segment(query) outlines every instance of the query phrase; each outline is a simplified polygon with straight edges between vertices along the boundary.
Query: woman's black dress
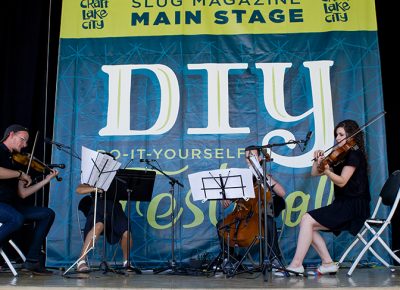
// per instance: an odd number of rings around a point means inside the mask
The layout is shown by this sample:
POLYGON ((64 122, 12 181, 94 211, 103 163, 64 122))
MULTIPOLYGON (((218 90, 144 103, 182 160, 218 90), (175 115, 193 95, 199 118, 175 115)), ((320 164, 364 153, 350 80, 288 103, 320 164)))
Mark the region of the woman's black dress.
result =
POLYGON ((369 208, 370 196, 369 185, 367 171, 367 164, 363 153, 359 149, 355 150, 350 150, 347 154, 343 162, 333 167, 334 173, 340 175, 341 172, 344 166, 354 166, 356 169, 346 185, 342 188, 334 185, 335 200, 331 204, 308 212, 316 221, 330 230, 336 235, 339 235, 341 231, 349 231, 352 235, 356 235, 362 227, 364 222, 370 215, 370 206, 369 208))

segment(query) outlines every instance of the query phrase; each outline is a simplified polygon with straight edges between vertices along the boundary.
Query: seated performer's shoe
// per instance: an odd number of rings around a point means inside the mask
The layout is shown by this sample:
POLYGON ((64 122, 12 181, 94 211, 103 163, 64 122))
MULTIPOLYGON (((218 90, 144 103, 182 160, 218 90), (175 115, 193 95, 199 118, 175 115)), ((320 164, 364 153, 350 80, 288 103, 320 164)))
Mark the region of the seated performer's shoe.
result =
POLYGON ((44 266, 40 265, 40 262, 38 261, 25 261, 22 265, 22 271, 29 272, 31 272, 36 275, 51 275, 54 273, 51 271, 46 269, 44 266))
POLYGON ((128 266, 128 262, 126 259, 123 263, 123 269, 126 269, 127 272, 132 272, 132 269, 133 267, 131 263, 130 262, 128 266))
POLYGON ((328 264, 321 264, 318 268, 317 270, 318 274, 323 275, 329 274, 332 275, 336 274, 339 268, 338 263, 332 262, 328 264))
POLYGON ((81 260, 77 263, 77 267, 76 272, 81 273, 89 273, 90 271, 90 269, 85 260, 81 260))
POLYGON ((126 259, 123 263, 123 268, 128 272, 135 272, 137 274, 142 274, 141 270, 137 268, 133 267, 133 266, 130 262, 130 265, 128 265, 128 261, 126 259))
POLYGON ((302 266, 298 267, 286 267, 286 271, 287 270, 292 272, 287 272, 283 270, 277 271, 272 274, 277 277, 285 277, 292 276, 303 275, 304 273, 304 267, 302 266))
POLYGON ((273 259, 271 263, 271 270, 272 272, 276 272, 280 271, 280 269, 284 266, 277 260, 279 259, 273 259))

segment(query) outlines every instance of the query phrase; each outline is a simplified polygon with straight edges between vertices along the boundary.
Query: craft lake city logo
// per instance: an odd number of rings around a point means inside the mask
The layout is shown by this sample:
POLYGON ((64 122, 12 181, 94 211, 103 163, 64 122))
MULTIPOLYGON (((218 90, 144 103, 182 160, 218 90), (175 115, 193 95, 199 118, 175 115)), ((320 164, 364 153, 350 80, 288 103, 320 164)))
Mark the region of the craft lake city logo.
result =
POLYGON ((348 12, 351 8, 350 4, 350 0, 322 0, 325 14, 325 21, 329 23, 336 22, 348 22, 349 18, 348 12))
POLYGON ((80 2, 80 6, 82 9, 82 21, 81 25, 83 29, 87 30, 91 30, 104 29, 105 25, 105 18, 109 15, 108 11, 109 5, 109 0, 83 0, 80 2))

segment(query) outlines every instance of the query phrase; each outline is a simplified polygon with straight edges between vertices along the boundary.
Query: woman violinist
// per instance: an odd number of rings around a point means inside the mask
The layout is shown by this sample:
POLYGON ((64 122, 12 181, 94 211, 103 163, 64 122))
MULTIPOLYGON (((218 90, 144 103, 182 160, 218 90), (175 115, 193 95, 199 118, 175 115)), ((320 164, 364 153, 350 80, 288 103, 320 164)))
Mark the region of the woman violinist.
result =
MULTIPOLYGON (((336 125, 334 132, 337 144, 330 154, 325 157, 323 150, 318 150, 314 152, 314 161, 311 173, 312 176, 318 176, 325 175, 334 183, 334 201, 329 205, 316 209, 310 211, 303 216, 301 220, 297 246, 293 259, 287 268, 288 270, 299 273, 304 273, 303 261, 309 249, 311 244, 323 261, 317 270, 319 274, 332 274, 336 273, 339 267, 337 263, 334 263, 330 255, 325 242, 319 231, 330 231, 337 235, 342 231, 349 231, 352 235, 356 235, 363 225, 364 221, 368 218, 370 213, 369 208, 370 197, 368 177, 367 173, 368 169, 367 157, 365 152, 364 139, 363 133, 360 129, 357 123, 353 120, 345 120, 336 125), (331 156, 338 156, 337 160, 331 156)), ((274 273, 279 276, 285 276, 282 272, 274 273)))
POLYGON ((55 217, 54 211, 50 208, 23 204, 21 200, 31 195, 49 183, 51 179, 57 176, 58 171, 53 170, 40 182, 33 184, 29 175, 19 170, 13 159, 13 153, 20 153, 23 148, 27 147, 29 136, 28 129, 20 125, 15 124, 8 127, 5 132, 2 140, 0 140, 0 223, 3 223, 0 227, 0 246, 9 239, 10 235, 20 229, 26 221, 34 223, 34 227, 30 245, 26 256, 27 260, 23 264, 23 269, 41 275, 51 274, 52 272, 47 270, 41 261, 41 248, 52 225, 55 217))
MULTIPOLYGON (((256 197, 247 201, 241 199, 237 201, 234 210, 222 220, 218 222, 217 227, 220 241, 223 235, 227 241, 227 235, 223 225, 232 224, 232 220, 242 219, 240 223, 237 227, 233 226, 228 226, 230 229, 229 253, 234 255, 234 249, 232 245, 236 245, 240 247, 248 247, 255 237, 259 235, 258 218, 258 186, 256 176, 253 176, 253 180, 256 197)), ((274 264, 280 265, 282 257, 278 242, 278 235, 274 218, 279 215, 280 211, 284 209, 284 201, 285 191, 282 185, 273 179, 271 175, 267 174, 267 182, 270 190, 267 193, 267 207, 267 229, 268 249, 272 249, 274 256, 271 252, 267 253, 270 257, 279 259, 279 261, 270 261, 274 264), (274 208, 274 205, 279 205, 281 208, 274 208), (279 198, 280 202, 274 202, 279 198)), ((261 164, 263 160, 255 146, 248 146, 245 150, 245 155, 247 166, 252 167, 250 159, 261 164), (253 156, 256 158, 251 158, 253 156)), ((231 200, 222 200, 222 205, 226 208, 232 203, 231 200)), ((240 260, 241 256, 236 256, 236 259, 240 260)), ((263 189, 260 194, 263 194, 263 189)))

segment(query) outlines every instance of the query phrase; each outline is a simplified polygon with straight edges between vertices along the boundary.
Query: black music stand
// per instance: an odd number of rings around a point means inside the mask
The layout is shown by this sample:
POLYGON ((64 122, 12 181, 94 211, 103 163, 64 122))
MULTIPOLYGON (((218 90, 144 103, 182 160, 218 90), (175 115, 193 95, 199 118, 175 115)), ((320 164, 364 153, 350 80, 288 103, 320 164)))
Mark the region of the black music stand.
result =
MULTIPOLYGON (((205 198, 207 198, 207 190, 213 190, 217 189, 222 191, 220 192, 222 200, 232 199, 236 199, 236 197, 227 197, 226 190, 231 189, 238 189, 237 193, 241 193, 241 197, 245 197, 245 186, 241 175, 232 175, 222 176, 220 173, 218 177, 213 176, 211 177, 202 177, 202 181, 205 198), (228 178, 239 179, 236 186, 227 187, 228 178), (211 179, 215 181, 217 187, 213 187, 207 188, 205 184, 207 183, 207 179, 211 179)), ((218 234, 220 237, 220 231, 225 230, 227 233, 227 239, 226 241, 224 233, 222 237, 222 249, 215 259, 211 263, 206 270, 210 270, 210 266, 215 265, 214 274, 215 274, 219 266, 221 266, 222 271, 228 275, 231 273, 238 261, 231 262, 230 249, 230 228, 233 224, 222 224, 222 226, 218 228, 218 234), (225 250, 225 245, 229 249, 225 250), (227 256, 225 258, 225 252, 227 256)), ((223 207, 223 217, 225 217, 225 210, 223 207)), ((221 220, 224 221, 224 218, 221 220)))
MULTIPOLYGON (((252 182, 252 174, 248 169, 235 168, 226 169, 200 172, 188 175, 194 200, 201 200, 204 202, 207 200, 226 200, 228 199, 251 198, 251 192, 254 196, 254 188, 252 182)), ((237 263, 237 260, 232 264, 229 249, 230 245, 230 229, 233 224, 222 224, 217 230, 220 238, 222 250, 206 269, 209 270, 215 266, 214 275, 220 265, 222 270, 227 276, 232 276, 232 271, 241 265, 237 263), (221 238, 220 231, 226 231, 227 235, 227 241, 225 238, 225 233, 221 238), (225 251, 225 244, 229 248, 225 251), (225 253, 227 251, 227 255, 225 258, 225 253)), ((223 217, 224 215, 224 207, 223 209, 223 217)), ((224 221, 225 216, 222 220, 224 221)))
POLYGON ((167 174, 160 168, 150 163, 153 160, 149 160, 145 160, 147 166, 149 166, 153 169, 159 172, 163 175, 169 179, 170 188, 169 192, 171 195, 171 216, 170 214, 171 222, 171 260, 168 266, 153 270, 153 274, 158 274, 165 271, 170 270, 173 272, 171 273, 176 273, 181 270, 176 266, 175 255, 175 228, 174 230, 175 224, 174 226, 175 220, 175 207, 174 203, 175 195, 175 184, 183 188, 183 184, 176 179, 167 174))
POLYGON ((119 182, 124 184, 125 190, 118 192, 119 200, 127 200, 127 204, 128 212, 127 210, 128 220, 128 245, 129 249, 126 270, 129 271, 133 271, 137 274, 142 274, 141 270, 130 265, 130 201, 151 201, 154 184, 156 173, 156 171, 123 169, 119 169, 116 174, 115 179, 117 183, 119 182))

